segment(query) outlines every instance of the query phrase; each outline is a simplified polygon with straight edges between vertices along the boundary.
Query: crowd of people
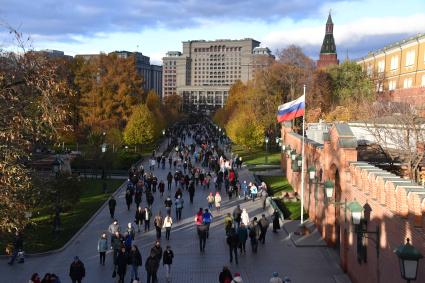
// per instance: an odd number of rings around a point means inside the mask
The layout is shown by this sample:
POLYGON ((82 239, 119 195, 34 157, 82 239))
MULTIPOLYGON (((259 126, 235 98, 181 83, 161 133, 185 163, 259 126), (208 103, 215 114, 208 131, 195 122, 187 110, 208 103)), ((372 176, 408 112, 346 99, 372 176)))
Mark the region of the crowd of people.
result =
MULTIPOLYGON (((240 180, 238 172, 242 165, 242 158, 232 154, 227 158, 226 150, 230 149, 230 141, 218 132, 216 127, 209 123, 176 125, 171 131, 169 146, 163 153, 153 152, 148 161, 148 171, 141 165, 133 166, 129 171, 129 176, 125 189, 125 204, 128 211, 134 211, 134 216, 122 225, 115 217, 117 201, 112 195, 108 201, 109 215, 112 221, 107 230, 99 236, 97 247, 100 265, 105 265, 107 252, 112 250, 113 269, 111 270, 112 276, 122 283, 129 272, 131 282, 141 282, 142 254, 135 242, 136 236, 140 233, 146 233, 155 228, 156 241, 144 261, 147 282, 157 282, 157 274, 162 260, 166 281, 171 282, 171 266, 175 255, 170 246, 173 224, 181 221, 185 202, 193 203, 195 194, 199 190, 209 192, 205 202, 205 208, 199 208, 194 220, 201 254, 205 253, 210 226, 214 219, 213 213, 219 213, 224 196, 231 200, 235 198, 255 202, 258 197, 263 203, 263 210, 266 206, 267 188, 266 183, 258 184, 240 180), (165 231, 166 249, 161 248, 162 231, 165 231), (154 202, 160 203, 154 212, 154 202), (163 179, 156 176, 167 176, 163 179)), ((238 256, 246 254, 246 241, 250 240, 252 253, 257 253, 259 244, 264 244, 269 224, 269 220, 265 213, 258 221, 257 217, 250 218, 246 209, 237 205, 232 214, 228 213, 224 218, 225 240, 229 248, 229 261, 238 264, 238 256)), ((76 256, 70 267, 69 276, 73 282, 81 282, 85 276, 84 263, 76 256)), ((232 274, 227 266, 219 275, 219 282, 243 282, 239 273, 232 274)), ((274 233, 279 229, 279 215, 276 211, 272 217, 274 233)), ((38 274, 34 274, 30 282, 61 282, 48 279, 39 281, 38 274)), ((269 282, 288 282, 281 279, 274 273, 269 282)), ((50 273, 51 278, 56 277, 50 273)))

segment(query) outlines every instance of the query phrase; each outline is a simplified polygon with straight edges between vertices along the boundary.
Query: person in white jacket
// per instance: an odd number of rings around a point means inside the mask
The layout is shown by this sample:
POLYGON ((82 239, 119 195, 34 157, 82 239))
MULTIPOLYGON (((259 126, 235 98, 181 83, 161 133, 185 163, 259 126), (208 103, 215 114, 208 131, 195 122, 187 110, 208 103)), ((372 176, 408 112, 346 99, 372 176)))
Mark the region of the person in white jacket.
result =
POLYGON ((173 223, 172 217, 171 217, 169 213, 164 219, 163 224, 163 228, 165 228, 166 232, 165 236, 168 241, 170 238, 171 227, 173 223))
POLYGON ((243 210, 241 216, 241 221, 247 228, 249 224, 249 216, 246 210, 246 208, 243 208, 243 210))

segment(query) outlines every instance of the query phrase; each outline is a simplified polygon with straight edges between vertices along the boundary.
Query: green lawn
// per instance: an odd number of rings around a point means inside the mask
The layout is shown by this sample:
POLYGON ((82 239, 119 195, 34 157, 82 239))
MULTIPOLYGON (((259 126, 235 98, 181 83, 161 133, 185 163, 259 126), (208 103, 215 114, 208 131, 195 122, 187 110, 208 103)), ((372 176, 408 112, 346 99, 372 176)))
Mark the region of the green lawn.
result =
MULTIPOLYGON (((33 218, 35 224, 25 229, 24 234, 24 248, 27 253, 32 253, 43 252, 60 248, 81 228, 100 207, 108 198, 110 194, 122 184, 124 180, 106 180, 109 194, 104 194, 102 188, 103 180, 83 179, 80 181, 81 189, 80 201, 71 210, 61 214, 62 230, 58 236, 53 233, 52 219, 52 215, 42 213, 38 216, 33 218)), ((5 249, 5 245, 8 239, 0 236, 0 251, 3 253, 5 249)))
POLYGON ((267 154, 268 158, 268 162, 267 164, 279 165, 280 163, 281 157, 281 153, 279 152, 269 151, 268 153, 263 149, 253 149, 249 151, 238 145, 233 145, 232 148, 233 153, 238 155, 242 157, 243 162, 246 164, 253 165, 266 164, 265 161, 265 157, 267 154))
POLYGON ((262 176, 261 179, 265 182, 272 193, 273 196, 281 196, 282 192, 291 192, 294 190, 293 189, 285 177, 281 176, 262 176))
MULTIPOLYGON (((267 185, 272 196, 279 198, 279 199, 276 199, 277 204, 283 212, 285 219, 295 220, 299 220, 301 217, 301 205, 300 201, 294 202, 288 201, 284 201, 279 197, 282 197, 283 192, 292 192, 293 189, 285 177, 281 176, 261 176, 261 178, 267 185)), ((305 218, 308 218, 307 214, 304 212, 305 218)))

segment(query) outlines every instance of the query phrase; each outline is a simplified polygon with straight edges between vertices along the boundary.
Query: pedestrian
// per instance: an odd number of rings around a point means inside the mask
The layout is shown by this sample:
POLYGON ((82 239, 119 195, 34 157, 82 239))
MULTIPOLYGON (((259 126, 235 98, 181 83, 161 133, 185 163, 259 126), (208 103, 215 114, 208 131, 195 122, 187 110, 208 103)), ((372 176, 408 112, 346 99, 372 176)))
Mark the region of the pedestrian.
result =
POLYGON ((172 218, 170 214, 169 214, 164 218, 164 222, 163 226, 165 229, 166 235, 165 233, 166 240, 170 240, 170 235, 171 229, 173 222, 172 218))
POLYGON ((128 189, 127 188, 125 196, 126 202, 126 204, 129 211, 130 209, 130 207, 132 203, 132 196, 131 191, 132 190, 128 189))
POLYGON ((116 232, 120 232, 120 227, 117 220, 115 218, 111 224, 110 224, 108 228, 108 233, 109 231, 111 237, 111 241, 112 243, 112 238, 115 236, 116 232))
POLYGON ((261 198, 263 209, 264 211, 266 207, 267 196, 268 198, 267 185, 263 182, 262 181, 261 188, 261 198))
POLYGON ((144 210, 139 206, 136 211, 135 218, 135 222, 138 228, 138 232, 140 232, 140 228, 143 223, 143 214, 144 210))
POLYGON ((122 247, 118 255, 117 260, 116 268, 119 279, 118 278, 118 283, 124 283, 126 273, 127 269, 128 259, 128 254, 125 247, 122 247))
POLYGON ((247 211, 245 207, 242 211, 241 218, 242 225, 243 224, 246 226, 244 227, 248 227, 249 223, 249 216, 247 211))
POLYGON ((229 234, 231 229, 233 225, 233 218, 232 218, 230 213, 227 213, 226 217, 224 219, 224 224, 225 228, 226 236, 229 234))
POLYGON ((15 236, 13 242, 13 249, 11 253, 11 257, 9 262, 8 263, 9 265, 13 265, 16 259, 20 256, 18 263, 22 263, 24 262, 23 253, 23 238, 21 233, 17 230, 16 232, 15 230, 15 236))
POLYGON ((219 192, 217 191, 214 198, 216 210, 219 211, 220 211, 221 203, 222 199, 219 192))
POLYGON ((241 186, 241 189, 243 193, 244 199, 245 200, 246 200, 249 193, 248 192, 248 186, 246 180, 244 180, 241 186))
POLYGON ((71 279, 72 283, 81 283, 83 278, 85 277, 85 269, 84 265, 77 255, 75 256, 73 261, 70 266, 69 275, 71 279))
POLYGON ((159 266, 159 262, 155 257, 154 255, 150 254, 145 263, 145 267, 147 274, 147 283, 157 283, 157 273, 159 266))
POLYGON ((131 240, 134 241, 135 237, 135 230, 131 222, 129 222, 127 226, 127 233, 131 236, 131 240))
POLYGON ((41 281, 40 277, 38 273, 33 273, 29 281, 29 283, 41 283, 41 281))
POLYGON ((265 214, 262 214, 262 217, 259 222, 260 230, 260 234, 259 241, 263 244, 265 244, 265 239, 267 231, 269 225, 269 221, 266 219, 265 214))
POLYGON ((204 209, 200 208, 199 209, 196 215, 195 216, 195 220, 194 218, 195 224, 195 225, 199 226, 199 225, 203 224, 203 210, 204 209))
POLYGON ((111 196, 108 202, 109 209, 111 218, 113 219, 114 217, 115 209, 116 205, 116 201, 114 197, 115 196, 111 196))
POLYGON ((238 229, 237 232, 239 239, 239 245, 241 255, 243 253, 247 254, 246 253, 246 243, 248 236, 248 231, 244 223, 242 223, 238 229))
POLYGON ((231 264, 233 260, 233 256, 234 254, 236 264, 238 264, 238 254, 237 250, 239 245, 239 238, 234 228, 231 228, 226 240, 229 247, 230 257, 230 262, 231 264))
POLYGON ((200 251, 201 253, 205 252, 205 249, 207 237, 207 225, 203 223, 199 225, 197 225, 197 232, 199 240, 200 247, 200 251))
POLYGON ((176 217, 177 221, 180 221, 181 219, 182 212, 184 201, 179 194, 175 202, 176 212, 176 217))
POLYGON ((242 283, 243 281, 241 276, 239 272, 235 272, 233 279, 231 282, 232 283, 242 283))
POLYGON ((135 193, 134 199, 135 201, 136 207, 139 207, 141 202, 142 202, 142 189, 137 189, 135 193))
POLYGON ((167 175, 167 188, 169 192, 171 189, 172 182, 173 178, 173 175, 171 173, 170 171, 167 175))
POLYGON ((188 189, 189 191, 190 203, 193 204, 193 200, 195 192, 195 185, 193 181, 191 181, 189 185, 189 189, 188 189))
POLYGON ((253 184, 249 183, 251 184, 250 191, 251 197, 253 202, 255 201, 258 191, 257 186, 256 188, 255 184, 251 183, 253 184))
POLYGON ((207 198, 208 206, 209 209, 212 210, 212 208, 215 202, 215 199, 212 192, 210 192, 207 198))
POLYGON ((208 209, 205 209, 204 214, 203 212, 202 219, 203 223, 207 226, 207 239, 209 236, 209 232, 210 224, 212 223, 213 219, 213 217, 211 213, 208 209))
POLYGON ((41 281, 41 283, 50 283, 52 278, 51 279, 51 275, 50 273, 46 273, 41 281))
POLYGON ((273 272, 272 277, 269 282, 270 283, 283 283, 282 279, 279 276, 278 272, 273 272))
POLYGON ((147 205, 148 203, 148 208, 151 209, 154 201, 154 197, 152 192, 151 191, 147 191, 146 195, 147 205))
POLYGON ((254 217, 250 224, 249 229, 249 236, 251 244, 251 248, 253 253, 256 253, 258 249, 258 240, 260 233, 260 228, 257 221, 257 217, 254 217))
POLYGON ((236 205, 238 206, 234 209, 233 214, 233 218, 235 223, 236 229, 239 228, 241 220, 242 212, 241 207, 240 209, 240 205, 236 205))
POLYGON ((124 235, 123 239, 124 239, 124 245, 127 255, 130 251, 132 246, 132 240, 131 235, 127 232, 125 232, 124 235))
POLYGON ((138 270, 139 266, 143 265, 142 264, 142 258, 139 250, 137 246, 135 245, 133 245, 129 254, 129 265, 131 265, 131 281, 132 283, 134 279, 135 280, 139 281, 138 270))
POLYGON ((165 185, 163 181, 164 180, 161 180, 158 186, 159 188, 160 196, 163 197, 163 194, 165 190, 165 185))
POLYGON ((113 261, 114 265, 117 265, 117 260, 119 252, 123 244, 123 239, 118 231, 117 231, 113 237, 112 238, 111 243, 111 247, 113 251, 113 261))
POLYGON ((151 249, 150 254, 154 256, 158 262, 159 264, 162 258, 162 255, 163 251, 159 240, 157 240, 156 239, 155 244, 151 249))
POLYGON ((280 214, 277 209, 275 209, 272 218, 273 216, 272 224, 273 222, 273 232, 276 233, 278 232, 276 231, 280 229, 280 221, 279 223, 280 218, 280 214))
POLYGON ((223 266, 223 270, 220 272, 219 277, 219 283, 231 283, 231 282, 233 279, 231 272, 227 266, 223 266))
POLYGON ((172 201, 170 196, 168 196, 166 200, 165 199, 164 204, 166 209, 166 213, 167 215, 171 215, 171 213, 172 201))
POLYGON ((161 232, 163 225, 163 219, 161 215, 161 211, 160 210, 156 216, 155 216, 154 220, 154 224, 156 231, 156 237, 158 241, 161 237, 161 232))
POLYGON ((108 242, 106 237, 106 233, 103 233, 101 236, 101 237, 98 242, 98 250, 99 254, 100 262, 101 265, 105 265, 105 259, 106 253, 108 249, 108 242))
POLYGON ((169 245, 167 245, 166 249, 163 254, 163 264, 165 268, 165 272, 166 282, 171 282, 171 267, 174 256, 174 254, 169 245))
POLYGON ((146 206, 142 214, 143 220, 145 225, 144 227, 144 231, 147 232, 150 230, 150 222, 152 214, 149 208, 147 207, 146 206))

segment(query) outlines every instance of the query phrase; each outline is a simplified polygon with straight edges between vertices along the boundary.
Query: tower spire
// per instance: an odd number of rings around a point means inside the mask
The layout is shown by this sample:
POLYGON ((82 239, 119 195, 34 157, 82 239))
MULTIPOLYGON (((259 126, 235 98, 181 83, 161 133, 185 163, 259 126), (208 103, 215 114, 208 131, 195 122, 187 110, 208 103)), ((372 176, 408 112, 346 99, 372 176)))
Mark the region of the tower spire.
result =
POLYGON ((337 64, 339 63, 337 59, 335 40, 334 41, 333 30, 334 25, 333 23, 331 13, 331 9, 330 9, 326 24, 326 30, 325 35, 321 48, 320 54, 320 58, 318 62, 318 67, 324 67, 331 64, 337 64))

